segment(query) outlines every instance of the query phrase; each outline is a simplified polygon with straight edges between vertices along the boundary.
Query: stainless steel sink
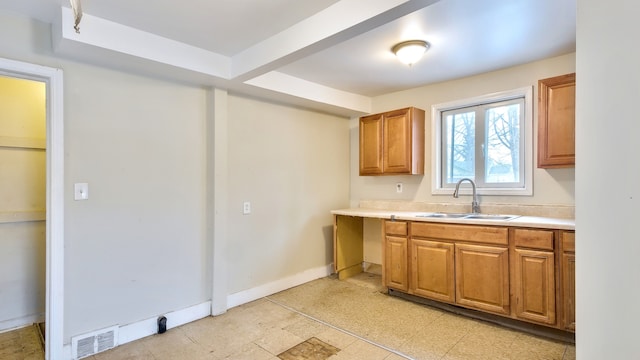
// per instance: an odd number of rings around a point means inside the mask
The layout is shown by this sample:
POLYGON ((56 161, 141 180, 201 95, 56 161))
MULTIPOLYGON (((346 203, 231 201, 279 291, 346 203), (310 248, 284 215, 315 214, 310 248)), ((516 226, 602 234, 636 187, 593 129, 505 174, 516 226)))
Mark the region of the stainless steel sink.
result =
POLYGON ((495 220, 504 220, 504 221, 513 219, 519 217, 519 215, 506 215, 486 214, 471 214, 463 218, 468 219, 474 219, 495 220))
POLYGON ((425 213, 416 215, 416 217, 431 218, 440 218, 447 219, 445 218, 464 219, 487 220, 498 220, 505 221, 513 219, 519 217, 519 215, 510 215, 492 214, 470 213, 443 213, 439 212, 437 213, 425 213))
POLYGON ((416 215, 416 217, 435 218, 463 218, 470 215, 469 213, 424 213, 426 214, 422 214, 416 215))

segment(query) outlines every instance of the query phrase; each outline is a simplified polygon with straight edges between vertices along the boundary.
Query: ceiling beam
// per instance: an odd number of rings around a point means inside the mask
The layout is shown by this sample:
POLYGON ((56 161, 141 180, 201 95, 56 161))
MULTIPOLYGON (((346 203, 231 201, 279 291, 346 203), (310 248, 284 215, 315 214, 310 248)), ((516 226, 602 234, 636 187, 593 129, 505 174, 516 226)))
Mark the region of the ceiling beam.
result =
MULTIPOLYGON (((226 79, 230 78, 231 59, 227 57, 193 46, 107 20, 85 13, 82 18, 80 33, 76 33, 73 27, 74 21, 73 11, 69 8, 61 7, 60 17, 53 22, 53 45, 56 52, 74 56, 80 55, 88 49, 97 48, 173 66, 186 70, 195 72, 219 79, 226 79)), ((100 51, 101 56, 109 56, 106 52, 100 51)), ((112 54, 114 60, 119 60, 117 54, 112 54)))
POLYGON ((58 53, 101 64, 126 68, 193 83, 240 90, 248 92, 269 92, 275 96, 295 103, 316 104, 319 109, 337 109, 342 113, 360 114, 371 112, 371 98, 361 95, 332 88, 288 75, 277 71, 282 66, 320 51, 437 2, 440 0, 342 0, 322 11, 230 58, 216 53, 84 13, 82 20, 81 33, 76 33, 73 28, 74 18, 71 8, 62 7, 52 29, 54 50, 58 53))
POLYGON ((340 43, 344 41, 372 30, 382 25, 435 3, 441 0, 342 0, 320 12, 257 44, 233 56, 231 79, 245 81, 277 69, 285 65, 340 43))

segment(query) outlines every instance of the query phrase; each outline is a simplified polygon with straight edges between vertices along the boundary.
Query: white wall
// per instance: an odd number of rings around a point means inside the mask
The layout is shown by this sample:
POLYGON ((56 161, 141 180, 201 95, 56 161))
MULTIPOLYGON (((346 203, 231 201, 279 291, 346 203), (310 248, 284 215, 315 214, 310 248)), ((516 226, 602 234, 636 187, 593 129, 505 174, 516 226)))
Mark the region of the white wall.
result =
POLYGON ((122 325, 207 301, 210 297, 209 247, 205 233, 205 150, 206 90, 95 67, 69 63, 65 67, 65 179, 71 191, 74 182, 87 182, 89 186, 89 201, 74 201, 69 190, 65 206, 65 315, 66 335, 70 336, 116 324, 122 325))
MULTIPOLYGON (((431 188, 431 142, 431 105, 529 86, 534 86, 534 139, 537 132, 537 81, 544 78, 575 72, 575 53, 479 75, 417 88, 376 97, 373 102, 374 112, 381 112, 409 106, 414 106, 426 110, 425 163, 425 176, 386 176, 380 177, 358 176, 358 119, 351 120, 351 188, 351 206, 357 206, 360 200, 396 200, 431 203, 469 203, 468 196, 455 199, 449 195, 431 195, 431 188), (403 193, 397 194, 395 188, 396 182, 402 182, 404 186, 403 193)), ((534 156, 534 196, 481 196, 480 205, 489 203, 502 204, 543 204, 574 205, 574 168, 545 170, 535 168, 534 156)))
POLYGON ((231 294, 267 283, 311 269, 327 265, 333 261, 332 248, 333 227, 330 209, 348 207, 349 179, 349 136, 348 121, 344 118, 302 110, 238 96, 229 96, 229 237, 228 242, 229 290, 231 294), (242 215, 242 205, 244 201, 251 201, 252 211, 250 215, 242 215))
POLYGON ((640 121, 636 105, 640 96, 640 52, 636 46, 640 27, 636 17, 640 12, 638 1, 626 0, 601 1, 593 0, 578 0, 577 45, 576 198, 576 274, 577 358, 582 359, 640 359, 640 343, 637 338, 640 315, 640 288, 637 283, 640 276, 640 239, 637 226, 639 210, 640 162, 637 158, 640 121))

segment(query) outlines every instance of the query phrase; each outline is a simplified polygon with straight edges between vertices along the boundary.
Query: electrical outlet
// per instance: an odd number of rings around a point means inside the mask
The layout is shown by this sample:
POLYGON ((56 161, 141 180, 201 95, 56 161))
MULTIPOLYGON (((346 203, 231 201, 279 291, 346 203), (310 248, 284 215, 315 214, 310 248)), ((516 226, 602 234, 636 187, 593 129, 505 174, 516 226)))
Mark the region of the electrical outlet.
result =
POLYGON ((243 203, 243 214, 246 215, 251 213, 251 203, 247 201, 243 203))
POLYGON ((402 193, 403 191, 403 184, 401 183, 397 183, 396 186, 396 192, 398 193, 402 193))

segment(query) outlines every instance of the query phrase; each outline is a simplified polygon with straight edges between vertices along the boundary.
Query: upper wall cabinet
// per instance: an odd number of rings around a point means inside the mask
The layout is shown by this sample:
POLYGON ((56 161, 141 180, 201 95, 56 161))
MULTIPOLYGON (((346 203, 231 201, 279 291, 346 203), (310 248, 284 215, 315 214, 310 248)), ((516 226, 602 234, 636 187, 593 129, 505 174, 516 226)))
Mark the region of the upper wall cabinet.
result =
POLYGON ((539 102, 538 117, 538 168, 558 168, 575 166, 575 73, 539 80, 538 85, 539 102))
POLYGON ((404 174, 417 175, 424 174, 424 135, 425 111, 413 107, 361 117, 359 126, 360 134, 360 175, 397 175, 404 174))

